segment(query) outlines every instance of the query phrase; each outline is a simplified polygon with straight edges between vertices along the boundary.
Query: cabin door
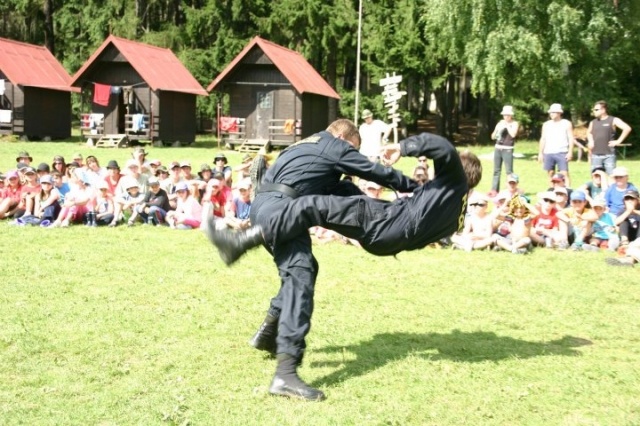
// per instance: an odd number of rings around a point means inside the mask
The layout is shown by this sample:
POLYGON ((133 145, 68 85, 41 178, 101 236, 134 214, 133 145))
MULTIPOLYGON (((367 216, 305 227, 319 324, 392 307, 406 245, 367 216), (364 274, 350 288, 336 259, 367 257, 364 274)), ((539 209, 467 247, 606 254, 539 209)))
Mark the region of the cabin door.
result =
POLYGON ((270 121, 273 117, 274 103, 274 91, 267 91, 263 90, 256 92, 257 107, 256 110, 256 139, 269 139, 269 125, 270 121))

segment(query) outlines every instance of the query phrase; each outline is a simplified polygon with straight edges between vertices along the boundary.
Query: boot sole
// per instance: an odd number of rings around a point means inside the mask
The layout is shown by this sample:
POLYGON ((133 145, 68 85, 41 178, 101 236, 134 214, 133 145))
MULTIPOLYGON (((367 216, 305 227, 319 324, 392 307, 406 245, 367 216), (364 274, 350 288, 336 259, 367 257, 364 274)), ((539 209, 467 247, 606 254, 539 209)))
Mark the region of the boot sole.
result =
POLYGON ((216 231, 215 220, 213 217, 213 208, 211 205, 207 208, 206 217, 204 231, 205 234, 209 240, 218 250, 219 255, 225 264, 229 266, 234 263, 235 260, 230 258, 223 251, 219 249, 218 244, 216 237, 217 229, 216 231))
POLYGON ((324 393, 320 393, 316 398, 310 398, 306 397, 302 394, 291 391, 283 390, 274 390, 270 388, 269 391, 270 395, 274 396, 291 398, 292 399, 297 399, 306 401, 315 402, 323 401, 326 399, 326 395, 324 393))

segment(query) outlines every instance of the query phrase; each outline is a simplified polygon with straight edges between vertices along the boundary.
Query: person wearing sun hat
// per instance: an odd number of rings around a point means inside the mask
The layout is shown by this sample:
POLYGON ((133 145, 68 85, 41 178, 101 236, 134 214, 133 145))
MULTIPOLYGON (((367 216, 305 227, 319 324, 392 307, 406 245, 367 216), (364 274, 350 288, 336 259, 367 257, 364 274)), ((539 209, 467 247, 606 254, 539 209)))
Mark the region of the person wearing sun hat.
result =
MULTIPOLYGON (((133 226, 137 218, 138 214, 136 209, 138 205, 142 203, 146 193, 141 191, 140 185, 137 179, 132 176, 125 176, 120 181, 119 186, 123 187, 124 193, 114 198, 114 218, 108 226, 113 227, 117 226, 120 221, 128 216, 127 224, 129 227, 133 226)), ((145 185, 149 182, 145 181, 145 185)), ((136 164, 137 168, 140 167, 136 164)))
POLYGON ((513 158, 514 148, 519 129, 519 123, 514 120, 514 108, 510 105, 505 105, 500 114, 503 118, 496 125, 491 138, 495 140, 493 166, 493 176, 491 190, 488 197, 494 198, 500 190, 500 182, 503 164, 507 175, 511 175, 514 173, 513 166, 513 158))
POLYGON ((145 174, 149 176, 152 174, 152 169, 150 164, 148 160, 146 160, 147 153, 144 147, 138 146, 133 150, 132 154, 132 159, 136 160, 138 164, 140 169, 140 173, 145 174))
POLYGON ((219 172, 223 173, 225 182, 227 186, 231 187, 233 179, 232 178, 232 168, 228 164, 228 160, 224 153, 218 153, 214 158, 214 166, 212 170, 215 175, 215 172, 219 172))
POLYGON ((547 171, 549 178, 558 172, 565 176, 566 187, 570 187, 570 180, 568 163, 572 158, 572 154, 575 141, 573 134, 573 126, 571 121, 562 118, 563 110, 561 104, 555 103, 549 107, 548 112, 550 119, 543 124, 541 136, 539 143, 538 162, 543 163, 543 169, 547 171))
POLYGON ((25 151, 21 151, 16 158, 16 163, 25 163, 26 165, 30 165, 33 160, 33 159, 29 154, 29 153, 25 151))
POLYGON ((63 156, 59 155, 55 155, 51 164, 51 168, 52 172, 55 171, 59 172, 62 176, 66 176, 66 172, 67 164, 63 156))

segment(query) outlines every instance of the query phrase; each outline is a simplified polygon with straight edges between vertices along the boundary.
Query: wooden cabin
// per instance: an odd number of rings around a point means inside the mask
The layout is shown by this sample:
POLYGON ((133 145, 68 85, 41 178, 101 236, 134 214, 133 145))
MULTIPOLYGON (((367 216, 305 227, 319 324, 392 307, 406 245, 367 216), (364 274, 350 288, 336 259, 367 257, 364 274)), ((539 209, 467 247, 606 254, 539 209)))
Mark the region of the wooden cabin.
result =
POLYGON ((78 91, 70 86, 71 77, 63 67, 45 47, 0 38, 0 134, 13 134, 28 139, 63 139, 71 137, 71 91, 78 91))
POLYGON ((83 137, 97 137, 107 135, 126 135, 129 141, 161 141, 168 144, 176 142, 189 144, 195 142, 196 128, 196 97, 209 95, 171 50, 128 40, 110 35, 77 72, 70 83, 82 90, 82 111, 80 119, 80 129, 83 137))
POLYGON ((299 53, 256 36, 212 82, 207 88, 208 92, 216 91, 229 94, 229 115, 218 117, 218 126, 223 142, 230 147, 250 145, 257 146, 287 146, 309 135, 325 129, 331 121, 329 114, 329 98, 340 99, 339 95, 299 53))

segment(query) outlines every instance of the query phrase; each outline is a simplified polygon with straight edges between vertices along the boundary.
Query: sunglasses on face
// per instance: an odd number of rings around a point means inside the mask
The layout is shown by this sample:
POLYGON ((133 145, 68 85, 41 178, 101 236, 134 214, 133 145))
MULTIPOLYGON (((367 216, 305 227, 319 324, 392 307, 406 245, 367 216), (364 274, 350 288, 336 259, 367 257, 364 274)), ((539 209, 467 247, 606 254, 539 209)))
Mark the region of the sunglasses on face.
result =
POLYGON ((546 199, 546 198, 542 200, 545 202, 553 204, 557 202, 556 201, 551 199, 546 199))
POLYGON ((480 203, 473 203, 469 205, 475 207, 477 206, 478 207, 486 207, 487 205, 488 204, 480 203))

